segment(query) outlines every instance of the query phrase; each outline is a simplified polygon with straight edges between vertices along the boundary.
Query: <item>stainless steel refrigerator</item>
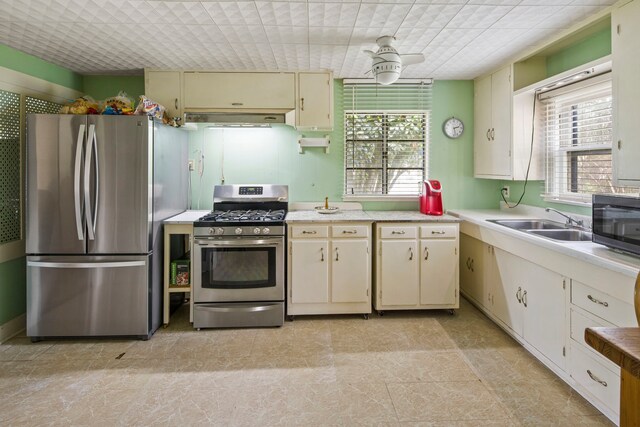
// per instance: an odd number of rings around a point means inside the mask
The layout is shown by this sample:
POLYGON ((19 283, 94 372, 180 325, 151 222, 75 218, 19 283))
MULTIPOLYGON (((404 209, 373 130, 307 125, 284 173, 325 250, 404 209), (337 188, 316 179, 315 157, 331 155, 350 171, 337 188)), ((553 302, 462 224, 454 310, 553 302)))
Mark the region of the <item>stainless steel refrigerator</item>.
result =
POLYGON ((162 220, 186 210, 188 183, 188 139, 186 131, 167 126, 146 116, 62 115, 33 114, 27 117, 26 225, 27 283, 27 334, 34 340, 50 337, 107 336, 127 336, 148 339, 161 324, 163 290, 162 271, 162 220))

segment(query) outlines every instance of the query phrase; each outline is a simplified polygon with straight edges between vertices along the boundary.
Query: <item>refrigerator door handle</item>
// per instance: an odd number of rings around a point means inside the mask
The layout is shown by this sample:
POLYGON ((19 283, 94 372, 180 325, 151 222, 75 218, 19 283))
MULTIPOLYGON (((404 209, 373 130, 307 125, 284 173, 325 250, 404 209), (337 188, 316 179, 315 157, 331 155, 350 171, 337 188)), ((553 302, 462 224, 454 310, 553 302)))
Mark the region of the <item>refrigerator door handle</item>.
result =
POLYGON ((74 175, 74 196, 75 218, 78 240, 84 240, 84 229, 82 220, 83 214, 80 199, 80 180, 82 160, 84 136, 85 132, 85 124, 79 125, 76 147, 74 175))
POLYGON ((92 224, 94 237, 95 233, 97 221, 97 217, 99 201, 99 175, 100 177, 99 170, 98 147, 97 146, 97 136, 94 131, 93 138, 93 149, 95 152, 94 160, 95 174, 95 186, 94 191, 95 197, 95 201, 93 213, 93 219, 92 224))
POLYGON ((111 262, 61 262, 27 261, 27 266, 32 267, 57 268, 115 268, 124 267, 145 266, 145 261, 133 261, 111 262))
POLYGON ((90 124, 89 128, 85 153, 85 159, 84 164, 85 168, 84 173, 84 196, 85 218, 87 223, 88 235, 88 240, 95 240, 95 226, 93 222, 91 204, 90 182, 91 178, 91 162, 93 155, 93 151, 95 144, 95 124, 90 124))

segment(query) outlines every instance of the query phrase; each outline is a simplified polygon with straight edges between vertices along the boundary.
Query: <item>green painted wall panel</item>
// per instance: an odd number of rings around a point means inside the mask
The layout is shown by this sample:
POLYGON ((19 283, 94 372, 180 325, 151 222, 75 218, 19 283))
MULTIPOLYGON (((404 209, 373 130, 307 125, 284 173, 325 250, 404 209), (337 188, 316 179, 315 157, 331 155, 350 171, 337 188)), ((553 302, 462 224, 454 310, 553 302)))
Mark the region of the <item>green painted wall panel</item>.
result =
POLYGON ((0 66, 4 67, 67 87, 75 90, 82 91, 83 86, 82 76, 70 70, 9 47, 5 45, 0 44, 0 66))
POLYGON ((115 96, 123 89, 134 101, 137 106, 139 96, 144 94, 144 76, 113 76, 85 75, 83 78, 83 92, 97 100, 102 100, 108 97, 115 96))
MULTIPOLYGON (((212 190, 214 185, 224 182, 228 184, 253 183, 277 183, 290 185, 290 201, 322 201, 326 196, 332 201, 342 201, 344 170, 344 116, 342 106, 343 87, 339 79, 334 84, 334 101, 335 124, 334 131, 329 134, 331 139, 330 152, 326 155, 322 149, 307 149, 304 154, 298 154, 297 145, 298 136, 324 136, 324 132, 298 132, 289 126, 275 126, 270 129, 232 129, 210 128, 202 125, 190 135, 190 157, 197 160, 200 153, 204 153, 204 170, 201 178, 196 170, 192 175, 193 193, 192 207, 202 209, 210 209, 212 205, 212 190)), ((434 85, 430 156, 429 163, 430 177, 443 183, 445 208, 489 208, 498 206, 499 182, 473 179, 473 81, 436 81, 434 85), (441 123, 452 114, 460 117, 466 124, 465 134, 459 139, 454 141, 446 139, 441 130, 441 123)), ((405 210, 418 208, 417 200, 410 202, 363 202, 363 208, 373 210, 396 209, 405 210)))
POLYGON ((25 258, 22 257, 17 259, 2 263, 0 263, 0 325, 26 312, 26 265, 25 258))
POLYGON ((605 28, 586 39, 555 54, 547 57, 547 76, 552 76, 602 57, 611 54, 611 28, 605 28))

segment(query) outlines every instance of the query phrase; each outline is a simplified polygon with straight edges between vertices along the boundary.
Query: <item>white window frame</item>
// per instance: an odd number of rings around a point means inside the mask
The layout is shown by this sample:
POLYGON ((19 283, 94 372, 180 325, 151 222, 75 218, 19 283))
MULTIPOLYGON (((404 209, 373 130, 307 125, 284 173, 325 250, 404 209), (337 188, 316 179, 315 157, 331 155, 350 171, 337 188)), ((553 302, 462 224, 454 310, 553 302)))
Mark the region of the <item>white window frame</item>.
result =
POLYGON ((419 183, 416 183, 416 194, 408 194, 404 195, 398 194, 348 194, 346 186, 347 184, 347 171, 348 167, 346 162, 348 146, 347 129, 348 124, 347 115, 354 114, 400 115, 404 114, 411 115, 423 114, 425 123, 423 149, 423 164, 422 171, 424 180, 428 179, 429 142, 430 134, 429 123, 431 111, 429 110, 344 110, 344 162, 343 170, 344 174, 343 187, 343 195, 342 199, 345 201, 413 201, 418 197, 420 189, 419 183))
MULTIPOLYGON (((584 206, 591 206, 591 193, 580 193, 568 191, 571 174, 570 164, 567 160, 559 161, 553 161, 564 156, 568 156, 573 152, 602 152, 602 154, 611 154, 612 148, 612 140, 605 145, 601 144, 587 144, 571 146, 562 146, 556 132, 549 132, 556 137, 545 136, 544 140, 546 169, 545 176, 545 189, 543 195, 544 201, 584 206), (549 158, 550 154, 554 158, 549 158), (553 144, 550 148, 549 144, 553 144)), ((596 87, 612 83, 610 74, 605 74, 554 90, 554 96, 560 104, 564 96, 572 97, 570 104, 576 104, 590 99, 594 99, 602 96, 602 90, 596 87), (581 98, 576 98, 575 91, 582 90, 586 93, 581 98), (597 89, 589 89, 593 86, 597 89)), ((549 129, 543 115, 540 121, 546 135, 549 129)), ((540 98, 548 98, 549 94, 541 93, 540 98)), ((544 104, 540 111, 545 109, 544 104)))

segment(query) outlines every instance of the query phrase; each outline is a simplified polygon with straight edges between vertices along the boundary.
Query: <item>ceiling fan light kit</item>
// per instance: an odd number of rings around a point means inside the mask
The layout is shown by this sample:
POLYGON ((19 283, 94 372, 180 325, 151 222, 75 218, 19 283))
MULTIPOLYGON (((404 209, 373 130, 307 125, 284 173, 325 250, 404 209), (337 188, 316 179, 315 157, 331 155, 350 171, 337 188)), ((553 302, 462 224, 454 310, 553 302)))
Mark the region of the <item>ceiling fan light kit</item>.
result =
POLYGON ((372 64, 371 71, 377 83, 384 85, 390 85, 399 79, 403 66, 424 62, 424 56, 422 53, 404 54, 399 54, 395 48, 391 46, 391 42, 396 38, 392 36, 383 36, 376 39, 379 49, 375 52, 367 50, 363 51, 372 58, 372 64))

